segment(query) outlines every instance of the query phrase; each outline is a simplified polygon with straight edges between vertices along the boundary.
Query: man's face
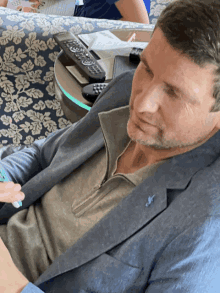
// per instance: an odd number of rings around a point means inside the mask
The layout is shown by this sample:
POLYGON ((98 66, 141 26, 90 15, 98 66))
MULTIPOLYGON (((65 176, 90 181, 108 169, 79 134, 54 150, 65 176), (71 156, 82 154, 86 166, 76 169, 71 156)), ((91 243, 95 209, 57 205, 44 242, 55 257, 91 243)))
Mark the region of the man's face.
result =
POLYGON ((131 96, 130 101, 130 117, 127 126, 127 131, 130 138, 142 145, 148 146, 156 150, 168 150, 194 146, 207 138, 210 134, 218 131, 220 116, 219 112, 215 113, 208 113, 215 101, 212 96, 213 78, 211 71, 214 67, 210 65, 203 69, 178 52, 173 49, 167 42, 160 29, 157 27, 150 42, 143 52, 143 59, 147 60, 149 68, 141 61, 136 71, 133 79, 131 96), (165 82, 177 87, 186 93, 179 93, 172 90, 165 86, 165 82), (154 126, 148 124, 153 124, 154 126))

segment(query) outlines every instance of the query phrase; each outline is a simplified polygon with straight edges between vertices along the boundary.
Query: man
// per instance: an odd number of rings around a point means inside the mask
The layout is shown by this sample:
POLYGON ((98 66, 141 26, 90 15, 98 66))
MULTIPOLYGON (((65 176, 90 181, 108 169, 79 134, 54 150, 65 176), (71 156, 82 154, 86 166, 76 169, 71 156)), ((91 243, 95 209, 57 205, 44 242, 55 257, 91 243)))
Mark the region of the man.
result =
MULTIPOLYGON (((174 293, 219 292, 220 282, 220 139, 220 117, 218 95, 218 41, 220 22, 220 7, 182 0, 170 4, 160 15, 151 40, 143 52, 137 71, 122 74, 108 86, 85 117, 73 125, 52 134, 45 140, 36 141, 31 147, 5 157, 0 163, 10 180, 20 184, 25 197, 22 207, 17 210, 9 203, 2 204, 0 210, 1 262, 3 292, 72 292, 93 292, 100 293, 119 292, 174 293), (13 272, 13 279, 10 274, 10 266, 13 272), (132 80, 132 89, 128 86, 132 80)), ((2 195, 1 202, 5 202, 9 195, 2 195)), ((9 202, 19 199, 12 195, 9 202)))

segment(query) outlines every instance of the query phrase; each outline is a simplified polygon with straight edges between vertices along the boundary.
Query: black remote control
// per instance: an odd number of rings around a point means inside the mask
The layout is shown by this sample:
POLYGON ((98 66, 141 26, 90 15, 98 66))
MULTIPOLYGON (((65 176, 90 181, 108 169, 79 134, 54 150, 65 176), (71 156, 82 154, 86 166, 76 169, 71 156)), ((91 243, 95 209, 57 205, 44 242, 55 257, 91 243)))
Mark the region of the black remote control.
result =
POLYGON ((63 33, 58 33, 53 35, 54 38, 57 43, 67 56, 74 61, 83 72, 85 76, 89 81, 89 83, 96 83, 100 82, 101 83, 105 81, 105 72, 101 66, 99 65, 97 61, 78 38, 73 34, 69 32, 61 32, 63 33))
POLYGON ((104 89, 107 87, 108 83, 93 83, 95 84, 90 84, 86 86, 82 89, 82 94, 84 98, 88 101, 92 103, 94 103, 96 99, 103 90, 104 89))
POLYGON ((134 47, 133 49, 132 47, 132 49, 129 56, 129 61, 135 64, 138 64, 140 61, 140 54, 142 53, 143 49, 134 47))

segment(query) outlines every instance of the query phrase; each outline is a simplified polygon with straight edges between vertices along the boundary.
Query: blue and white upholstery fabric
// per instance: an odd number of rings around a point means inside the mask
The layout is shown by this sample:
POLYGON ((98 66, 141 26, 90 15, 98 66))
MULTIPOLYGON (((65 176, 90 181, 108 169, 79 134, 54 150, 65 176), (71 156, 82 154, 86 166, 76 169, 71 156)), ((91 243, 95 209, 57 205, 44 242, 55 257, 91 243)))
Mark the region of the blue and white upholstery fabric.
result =
POLYGON ((53 34, 63 31, 70 31, 75 34, 90 33, 110 29, 133 28, 144 28, 153 27, 151 25, 113 20, 94 19, 81 17, 49 15, 34 13, 25 13, 0 7, 0 115, 0 148, 7 145, 19 146, 23 144, 28 145, 37 140, 47 137, 51 132, 65 127, 71 124, 66 118, 61 108, 59 100, 55 96, 53 80, 54 76, 54 64, 56 57, 60 51, 59 47, 53 39, 53 34))
POLYGON ((161 13, 165 8, 168 4, 177 0, 153 0, 155 1, 151 1, 150 6, 149 23, 155 25, 159 16, 161 13))

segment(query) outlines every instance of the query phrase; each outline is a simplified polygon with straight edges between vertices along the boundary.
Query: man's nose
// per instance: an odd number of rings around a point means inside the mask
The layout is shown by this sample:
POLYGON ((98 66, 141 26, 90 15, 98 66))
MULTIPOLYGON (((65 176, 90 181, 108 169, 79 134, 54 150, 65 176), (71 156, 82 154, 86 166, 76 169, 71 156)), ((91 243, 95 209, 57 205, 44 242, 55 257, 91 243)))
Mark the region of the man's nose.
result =
POLYGON ((162 105, 163 99, 163 93, 159 84, 152 84, 147 87, 143 85, 143 86, 139 91, 135 100, 136 100, 136 107, 137 111, 141 113, 146 112, 154 113, 158 111, 159 107, 162 105))

